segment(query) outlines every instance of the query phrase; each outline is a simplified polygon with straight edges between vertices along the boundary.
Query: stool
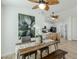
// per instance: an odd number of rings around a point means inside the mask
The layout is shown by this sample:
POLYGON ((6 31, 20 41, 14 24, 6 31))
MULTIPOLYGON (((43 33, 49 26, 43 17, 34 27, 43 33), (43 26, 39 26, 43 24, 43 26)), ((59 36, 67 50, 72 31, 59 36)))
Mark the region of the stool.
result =
POLYGON ((59 49, 55 51, 45 57, 41 58, 44 59, 63 59, 61 58, 65 59, 65 55, 69 52, 64 51, 60 49, 59 49))

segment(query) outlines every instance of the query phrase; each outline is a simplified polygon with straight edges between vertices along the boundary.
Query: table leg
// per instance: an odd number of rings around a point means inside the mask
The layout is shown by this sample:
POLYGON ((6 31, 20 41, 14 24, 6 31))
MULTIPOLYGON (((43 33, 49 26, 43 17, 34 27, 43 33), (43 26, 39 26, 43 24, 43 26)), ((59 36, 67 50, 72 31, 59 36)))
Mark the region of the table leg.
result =
POLYGON ((28 54, 28 59, 29 59, 29 55, 28 54))
POLYGON ((49 54, 49 46, 48 48, 48 56, 49 54))
POLYGON ((37 59, 37 51, 35 54, 35 59, 37 59))
POLYGON ((58 43, 57 43, 55 44, 54 45, 56 51, 58 48, 58 43))
POLYGON ((17 55, 17 59, 20 59, 20 56, 18 52, 17 55))
POLYGON ((22 59, 26 59, 26 55, 25 57, 23 54, 22 59))
POLYGON ((65 59, 65 56, 63 56, 63 59, 65 59))
POLYGON ((58 43, 56 43, 56 46, 58 50, 58 43))
POLYGON ((40 50, 40 59, 42 59, 42 50, 40 50))
POLYGON ((49 47, 47 47, 46 50, 49 56, 49 47))

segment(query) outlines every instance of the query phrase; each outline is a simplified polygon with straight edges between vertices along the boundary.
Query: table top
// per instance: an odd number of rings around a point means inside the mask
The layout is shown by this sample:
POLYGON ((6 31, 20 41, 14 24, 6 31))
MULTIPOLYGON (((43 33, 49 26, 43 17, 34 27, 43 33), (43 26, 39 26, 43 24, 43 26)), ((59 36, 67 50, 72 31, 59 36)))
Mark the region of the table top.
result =
POLYGON ((32 47, 25 48, 21 49, 19 49, 19 54, 22 55, 35 51, 39 50, 40 49, 54 44, 59 43, 58 41, 51 41, 53 42, 41 43, 32 47))

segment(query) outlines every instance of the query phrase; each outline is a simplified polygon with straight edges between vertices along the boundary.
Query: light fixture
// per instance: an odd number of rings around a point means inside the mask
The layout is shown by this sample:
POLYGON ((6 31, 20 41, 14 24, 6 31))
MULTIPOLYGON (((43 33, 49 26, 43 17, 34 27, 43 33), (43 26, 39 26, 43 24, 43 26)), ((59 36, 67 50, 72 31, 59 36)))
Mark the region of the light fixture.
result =
POLYGON ((52 16, 52 20, 55 20, 54 16, 53 18, 52 16))
POLYGON ((27 0, 29 1, 37 4, 38 2, 38 5, 33 6, 32 9, 40 9, 38 8, 48 11, 50 7, 48 6, 53 5, 59 4, 59 0, 27 0))
POLYGON ((53 11, 51 16, 53 20, 58 19, 58 15, 55 15, 53 11))
POLYGON ((44 0, 39 0, 39 8, 41 9, 45 9, 46 5, 44 0))
POLYGON ((39 6, 40 9, 45 9, 46 5, 45 3, 40 3, 39 6))

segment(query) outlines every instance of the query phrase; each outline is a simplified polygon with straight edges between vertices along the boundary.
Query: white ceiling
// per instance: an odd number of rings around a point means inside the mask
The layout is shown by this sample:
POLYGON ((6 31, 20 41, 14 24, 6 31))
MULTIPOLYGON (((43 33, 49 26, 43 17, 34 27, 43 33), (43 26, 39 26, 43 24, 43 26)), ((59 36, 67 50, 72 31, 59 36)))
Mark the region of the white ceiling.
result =
MULTIPOLYGON (((60 3, 57 5, 50 6, 50 11, 61 12, 65 10, 66 10, 76 7, 77 3, 77 0, 60 0, 60 3)), ((37 4, 33 3, 32 3, 27 0, 3 0, 1 1, 3 6, 4 5, 17 6, 22 7, 27 6, 32 8, 32 7, 37 4)))

